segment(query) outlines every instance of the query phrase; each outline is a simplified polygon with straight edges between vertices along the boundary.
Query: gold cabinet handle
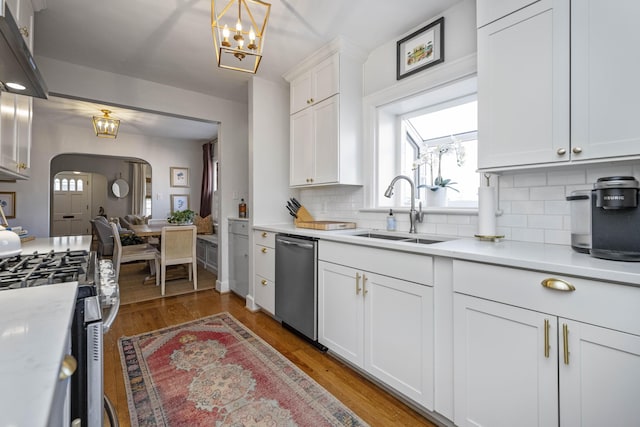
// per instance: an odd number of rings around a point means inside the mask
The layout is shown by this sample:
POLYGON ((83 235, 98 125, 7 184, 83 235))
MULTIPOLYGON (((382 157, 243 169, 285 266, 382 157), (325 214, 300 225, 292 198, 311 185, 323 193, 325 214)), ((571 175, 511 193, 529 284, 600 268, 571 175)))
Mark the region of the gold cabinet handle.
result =
POLYGON ((27 169, 27 167, 26 163, 22 162, 17 165, 19 170, 23 169, 27 169))
POLYGON ((267 237, 267 233, 265 232, 263 232, 262 235, 263 238, 266 238, 267 237))
POLYGON ((568 337, 569 333, 567 324, 563 324, 563 333, 564 353, 564 363, 565 365, 569 365, 569 356, 570 354, 568 344, 568 337))
POLYGON ((366 282, 367 280, 366 275, 363 274, 363 296, 365 296, 368 292, 368 290, 366 288, 366 282))
POLYGON ((358 273, 356 273, 356 295, 360 295, 359 294, 362 289, 360 287, 360 281, 361 275, 358 273))
POLYGON ((70 355, 65 355, 61 364, 61 367, 59 375, 59 380, 64 380, 72 376, 75 372, 77 368, 77 362, 74 356, 70 355))
POLYGON ((261 250, 262 253, 266 253, 267 252, 267 248, 264 248, 264 246, 261 250))
POLYGON ((557 154, 561 156, 565 155, 566 153, 566 149, 564 148, 560 148, 557 150, 557 154))
POLYGON ((561 279, 552 278, 548 278, 541 281, 542 286, 551 289, 564 292, 570 292, 575 291, 576 288, 571 284, 561 279))
POLYGON ((549 358, 550 353, 549 336, 550 323, 548 319, 544 319, 544 354, 545 358, 549 358))
POLYGON ((19 30, 22 36, 29 39, 29 31, 28 27, 24 26, 19 29, 19 30))
POLYGON ((263 279, 262 278, 261 283, 264 287, 265 286, 267 285, 267 280, 263 279))
POLYGON ((574 147, 572 150, 573 153, 576 154, 580 154, 582 152, 582 148, 580 147, 574 147))

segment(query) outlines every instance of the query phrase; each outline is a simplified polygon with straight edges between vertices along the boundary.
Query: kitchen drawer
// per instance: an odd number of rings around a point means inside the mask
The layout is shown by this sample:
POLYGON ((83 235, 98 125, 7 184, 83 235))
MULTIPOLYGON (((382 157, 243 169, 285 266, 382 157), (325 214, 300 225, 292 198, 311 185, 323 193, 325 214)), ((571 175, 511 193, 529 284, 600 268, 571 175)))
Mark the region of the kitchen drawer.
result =
POLYGON ((325 261, 348 266, 392 277, 427 285, 433 285, 433 258, 430 256, 391 250, 320 240, 319 245, 318 259, 325 261))
POLYGON ((260 245, 254 245, 254 260, 255 274, 271 280, 275 280, 275 249, 260 245))
POLYGON ((453 260, 453 284, 454 292, 461 293, 571 319, 634 334, 640 336, 640 311, 637 306, 640 299, 640 288, 602 281, 598 281, 538 271, 533 271, 458 260, 453 260), (575 290, 570 292, 551 289, 542 286, 542 280, 553 278, 564 280, 574 286, 575 290))
POLYGON ((258 230, 254 230, 254 243, 260 245, 265 246, 271 248, 275 248, 275 237, 276 233, 258 230))
POLYGON ((229 223, 229 232, 231 233, 244 235, 248 236, 248 222, 244 221, 230 220, 229 223))
POLYGON ((257 274, 255 275, 254 292, 254 301, 264 310, 273 315, 275 312, 275 282, 257 274))

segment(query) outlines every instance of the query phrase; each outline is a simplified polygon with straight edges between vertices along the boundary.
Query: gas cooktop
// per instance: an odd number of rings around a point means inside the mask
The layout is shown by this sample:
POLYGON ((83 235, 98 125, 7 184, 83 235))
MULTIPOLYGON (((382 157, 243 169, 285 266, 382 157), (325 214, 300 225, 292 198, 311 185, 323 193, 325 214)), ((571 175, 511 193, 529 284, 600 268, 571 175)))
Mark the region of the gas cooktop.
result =
POLYGON ((77 281, 81 284, 95 284, 95 267, 91 267, 95 262, 95 254, 85 251, 74 251, 68 250, 63 252, 36 252, 29 254, 22 254, 0 260, 0 291, 5 290, 77 281))

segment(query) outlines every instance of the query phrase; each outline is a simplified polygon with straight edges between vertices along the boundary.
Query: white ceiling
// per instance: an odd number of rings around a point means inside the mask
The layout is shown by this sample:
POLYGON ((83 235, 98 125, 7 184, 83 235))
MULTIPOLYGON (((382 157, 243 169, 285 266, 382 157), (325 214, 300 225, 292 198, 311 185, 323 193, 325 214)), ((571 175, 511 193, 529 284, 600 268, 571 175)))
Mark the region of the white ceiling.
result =
MULTIPOLYGON (((112 0, 105 2, 86 0, 48 0, 45 8, 35 14, 35 54, 89 67, 242 102, 247 100, 247 84, 250 74, 217 68, 211 30, 211 2, 206 0, 112 0)), ((396 38, 445 10, 461 0, 273 0, 264 45, 264 55, 257 75, 268 80, 281 81, 284 73, 315 50, 341 35, 369 52, 380 44, 396 38)), ((218 131, 214 123, 194 125, 186 120, 106 106, 122 119, 121 132, 144 133, 157 131, 166 136, 169 129, 180 138, 206 139, 218 131)), ((61 120, 73 122, 75 116, 84 121, 105 106, 85 101, 79 102, 51 97, 49 101, 36 101, 36 113, 58 114, 61 120)))

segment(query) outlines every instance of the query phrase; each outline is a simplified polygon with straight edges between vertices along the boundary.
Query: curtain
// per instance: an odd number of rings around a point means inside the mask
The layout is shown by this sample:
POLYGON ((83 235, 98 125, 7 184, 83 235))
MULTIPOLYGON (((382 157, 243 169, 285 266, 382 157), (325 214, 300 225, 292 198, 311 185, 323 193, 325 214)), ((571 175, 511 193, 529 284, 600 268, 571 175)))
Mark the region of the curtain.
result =
POLYGON ((213 187, 213 171, 212 150, 213 144, 210 142, 203 145, 203 169, 201 190, 200 209, 200 216, 203 218, 211 214, 213 187))
POLYGON ((146 164, 138 163, 132 163, 132 170, 133 181, 132 190, 132 215, 145 216, 145 203, 146 181, 146 164))

